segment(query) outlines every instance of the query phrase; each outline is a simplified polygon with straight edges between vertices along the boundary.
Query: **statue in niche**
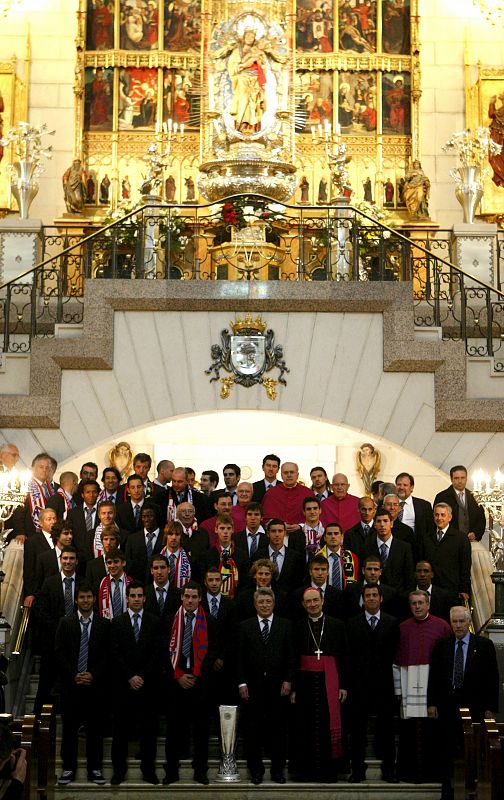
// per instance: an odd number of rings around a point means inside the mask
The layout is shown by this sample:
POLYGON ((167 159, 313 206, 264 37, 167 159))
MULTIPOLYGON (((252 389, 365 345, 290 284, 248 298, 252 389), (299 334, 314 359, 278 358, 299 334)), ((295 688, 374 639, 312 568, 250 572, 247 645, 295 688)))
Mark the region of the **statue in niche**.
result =
POLYGON ((307 204, 309 203, 309 183, 305 175, 301 179, 300 185, 301 195, 300 202, 307 204))
POLYGON ((109 205, 109 199, 111 180, 106 173, 100 184, 100 204, 105 205, 109 205))
POLYGON ((361 478, 367 495, 371 497, 371 485, 376 480, 380 470, 381 464, 381 456, 379 451, 370 443, 363 443, 357 452, 356 461, 357 470, 361 478))
POLYGON ((385 201, 385 206, 393 206, 394 194, 394 185, 389 177, 386 182, 384 187, 385 201))
POLYGON ((256 15, 250 15, 232 32, 218 36, 218 47, 213 53, 213 59, 221 62, 217 67, 217 72, 227 74, 231 90, 230 97, 226 98, 228 105, 225 109, 232 119, 236 130, 247 135, 259 132, 262 128, 265 114, 274 110, 280 93, 278 75, 273 74, 278 68, 273 64, 285 64, 288 59, 286 48, 280 45, 276 38, 266 37, 264 23, 256 15))
POLYGON ((65 203, 69 213, 82 213, 87 197, 87 181, 85 172, 82 168, 82 164, 80 159, 74 159, 71 166, 64 173, 62 179, 65 203))
POLYGON ((327 188, 328 184, 326 178, 322 177, 319 182, 318 194, 317 203, 322 205, 328 203, 328 195, 327 188))
POLYGON ((122 179, 121 186, 121 194, 123 200, 129 199, 131 195, 131 183, 127 174, 123 180, 122 179))
POLYGON ((175 200, 176 185, 174 177, 171 175, 169 175, 165 183, 165 191, 166 201, 172 204, 175 200))
POLYGON ((195 185, 194 181, 192 177, 189 177, 185 179, 186 192, 186 196, 185 203, 195 203, 195 185))
POLYGON ((423 171, 420 161, 415 160, 410 169, 406 172, 404 185, 402 191, 402 198, 407 208, 410 218, 415 219, 429 219, 428 202, 430 194, 430 181, 423 171))
POLYGON ((363 181, 364 196, 364 201, 371 203, 373 202, 372 191, 372 185, 371 180, 368 175, 366 179, 367 180, 363 181))

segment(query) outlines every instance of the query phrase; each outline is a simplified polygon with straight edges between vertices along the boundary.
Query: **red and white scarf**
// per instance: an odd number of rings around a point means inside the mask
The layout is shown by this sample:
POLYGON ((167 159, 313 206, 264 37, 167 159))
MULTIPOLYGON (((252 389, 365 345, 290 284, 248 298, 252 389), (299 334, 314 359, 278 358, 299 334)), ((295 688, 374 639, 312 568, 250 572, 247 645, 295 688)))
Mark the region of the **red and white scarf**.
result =
MULTIPOLYGON (((192 637, 193 663, 193 675, 199 676, 201 672, 201 668, 208 649, 208 631, 206 618, 204 610, 200 604, 198 608, 195 624, 192 637)), ((170 658, 174 671, 174 678, 177 679, 187 673, 179 666, 184 630, 184 617, 185 611, 181 605, 174 617, 170 639, 170 658)))
POLYGON ((53 495, 54 491, 49 484, 41 482, 34 478, 29 481, 28 488, 28 501, 34 527, 37 533, 40 531, 40 522, 39 524, 40 513, 46 506, 46 495, 43 490, 44 485, 49 496, 53 495))
MULTIPOLYGON (((181 589, 191 578, 192 571, 189 559, 185 550, 181 548, 178 552, 178 555, 176 559, 175 572, 175 577, 171 584, 181 589)), ((165 556, 169 559, 172 554, 165 546, 161 551, 161 555, 165 556)))
MULTIPOLYGON (((111 577, 108 573, 102 580, 100 584, 98 607, 99 614, 103 619, 113 620, 112 594, 111 577)), ((125 588, 134 580, 129 576, 123 573, 125 580, 125 588)), ((123 605, 123 612, 125 609, 123 605)))

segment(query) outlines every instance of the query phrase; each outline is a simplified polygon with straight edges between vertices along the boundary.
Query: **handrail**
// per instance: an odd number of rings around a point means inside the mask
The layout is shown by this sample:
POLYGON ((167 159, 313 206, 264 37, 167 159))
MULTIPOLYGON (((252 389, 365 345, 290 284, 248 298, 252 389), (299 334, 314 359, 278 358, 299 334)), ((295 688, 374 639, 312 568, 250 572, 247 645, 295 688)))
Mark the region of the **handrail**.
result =
MULTIPOLYGON (((333 205, 319 206, 276 204, 300 214, 304 211, 318 212, 317 216, 323 218, 327 211, 327 219, 332 218, 329 212, 346 212, 350 211, 372 223, 373 227, 386 231, 394 237, 404 242, 410 247, 423 253, 429 258, 434 258, 443 265, 476 283, 482 288, 494 292, 497 297, 504 299, 504 292, 474 276, 461 267, 442 257, 434 254, 421 244, 395 229, 375 219, 363 211, 351 205, 333 205)), ((64 256, 88 242, 101 236, 107 231, 123 225, 125 221, 143 213, 146 209, 165 210, 172 212, 179 209, 190 210, 200 212, 223 204, 220 200, 215 202, 194 206, 176 206, 161 203, 158 205, 146 204, 129 212, 122 217, 81 238, 78 242, 63 249, 56 254, 47 258, 13 278, 0 285, 1 290, 17 283, 23 278, 36 272, 56 259, 64 256)), ((230 195, 225 201, 232 201, 238 198, 249 197, 254 200, 272 204, 276 202, 269 198, 258 194, 230 195)))
POLYGON ((22 653, 25 639, 28 628, 30 617, 31 607, 23 607, 17 635, 14 646, 11 652, 11 656, 18 656, 22 653))

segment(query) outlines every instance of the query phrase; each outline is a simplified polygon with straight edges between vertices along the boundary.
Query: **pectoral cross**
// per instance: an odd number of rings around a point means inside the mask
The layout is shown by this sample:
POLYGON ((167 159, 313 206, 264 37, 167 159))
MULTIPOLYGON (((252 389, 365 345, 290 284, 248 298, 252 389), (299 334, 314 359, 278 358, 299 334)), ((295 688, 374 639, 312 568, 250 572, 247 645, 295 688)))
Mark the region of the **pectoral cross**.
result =
POLYGON ((317 660, 320 661, 320 657, 323 653, 324 652, 320 649, 320 645, 317 650, 314 651, 317 657, 317 660))

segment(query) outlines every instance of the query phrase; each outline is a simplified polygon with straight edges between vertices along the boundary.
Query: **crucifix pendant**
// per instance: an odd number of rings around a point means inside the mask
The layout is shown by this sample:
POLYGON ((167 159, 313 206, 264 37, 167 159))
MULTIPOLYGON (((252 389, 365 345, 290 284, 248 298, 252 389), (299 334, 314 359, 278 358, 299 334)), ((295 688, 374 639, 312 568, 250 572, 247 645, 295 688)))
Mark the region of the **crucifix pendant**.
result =
POLYGON ((317 660, 320 661, 320 657, 323 653, 323 651, 319 647, 316 651, 315 649, 315 653, 317 657, 317 660))

